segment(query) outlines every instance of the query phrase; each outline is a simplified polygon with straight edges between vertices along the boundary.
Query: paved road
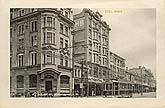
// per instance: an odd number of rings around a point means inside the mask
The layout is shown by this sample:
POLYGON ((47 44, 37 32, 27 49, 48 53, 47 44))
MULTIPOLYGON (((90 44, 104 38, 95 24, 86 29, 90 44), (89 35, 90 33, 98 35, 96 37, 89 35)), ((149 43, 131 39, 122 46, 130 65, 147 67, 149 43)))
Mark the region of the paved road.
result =
POLYGON ((156 92, 151 92, 147 93, 143 93, 142 97, 141 94, 142 93, 137 94, 133 94, 133 98, 156 98, 156 92))

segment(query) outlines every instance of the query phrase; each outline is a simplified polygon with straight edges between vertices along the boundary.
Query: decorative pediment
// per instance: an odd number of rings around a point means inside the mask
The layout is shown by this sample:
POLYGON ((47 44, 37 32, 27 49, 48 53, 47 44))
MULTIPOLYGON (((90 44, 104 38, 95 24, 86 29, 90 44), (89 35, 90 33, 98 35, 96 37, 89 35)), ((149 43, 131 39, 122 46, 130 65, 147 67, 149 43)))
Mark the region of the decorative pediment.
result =
POLYGON ((50 68, 46 68, 42 70, 37 73, 41 76, 41 79, 57 79, 60 73, 60 72, 54 69, 50 68))

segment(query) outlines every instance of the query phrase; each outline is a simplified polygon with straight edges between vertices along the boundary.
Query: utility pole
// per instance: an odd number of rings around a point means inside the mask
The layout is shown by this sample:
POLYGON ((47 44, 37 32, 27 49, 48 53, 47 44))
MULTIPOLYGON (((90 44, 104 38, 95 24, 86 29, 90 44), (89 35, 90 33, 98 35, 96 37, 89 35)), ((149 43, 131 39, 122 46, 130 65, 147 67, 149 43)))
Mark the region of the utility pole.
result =
POLYGON ((142 73, 142 69, 140 65, 141 77, 141 97, 143 94, 143 80, 142 73))
POLYGON ((81 67, 81 83, 80 87, 81 91, 81 95, 83 98, 83 79, 84 75, 83 74, 83 62, 82 60, 81 67))
MULTIPOLYGON (((72 96, 74 96, 74 47, 72 49, 72 96)), ((73 38, 72 42, 72 46, 74 46, 74 30, 72 31, 71 32, 71 33, 73 37, 72 40, 73 38)))

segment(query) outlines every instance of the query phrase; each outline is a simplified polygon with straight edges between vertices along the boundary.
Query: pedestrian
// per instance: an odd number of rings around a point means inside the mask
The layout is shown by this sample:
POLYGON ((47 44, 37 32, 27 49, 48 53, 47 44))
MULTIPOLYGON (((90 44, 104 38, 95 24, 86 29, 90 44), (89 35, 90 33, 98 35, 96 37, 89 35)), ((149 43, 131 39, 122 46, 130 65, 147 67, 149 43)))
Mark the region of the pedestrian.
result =
POLYGON ((140 93, 138 89, 138 92, 137 90, 138 94, 140 93))

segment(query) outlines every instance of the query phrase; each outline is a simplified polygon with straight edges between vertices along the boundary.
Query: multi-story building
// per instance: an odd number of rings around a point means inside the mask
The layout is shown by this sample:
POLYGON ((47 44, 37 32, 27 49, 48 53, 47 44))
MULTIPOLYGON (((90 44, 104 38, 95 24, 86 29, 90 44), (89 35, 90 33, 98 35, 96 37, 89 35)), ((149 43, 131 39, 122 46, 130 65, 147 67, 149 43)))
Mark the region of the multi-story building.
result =
POLYGON ((65 93, 70 94, 72 90, 72 49, 66 48, 72 46, 72 36, 71 31, 74 25, 72 11, 70 8, 59 8, 61 9, 53 8, 11 8, 10 11, 10 51, 11 68, 10 69, 10 84, 11 92, 20 93, 24 93, 27 91, 31 92, 31 93, 35 91, 39 92, 46 91, 51 91, 58 94, 62 94, 65 93))
POLYGON ((112 80, 111 78, 112 82, 112 83, 111 87, 112 85, 111 89, 112 87, 111 91, 112 93, 110 94, 115 95, 122 94, 126 92, 127 90, 128 92, 128 84, 129 82, 127 78, 127 74, 125 72, 126 68, 125 70, 125 59, 117 54, 113 52, 110 52, 110 62, 109 66, 111 71, 112 80))
POLYGON ((141 91, 146 92, 155 91, 156 89, 156 82, 154 78, 153 74, 152 74, 150 69, 146 69, 143 65, 143 67, 139 66, 139 68, 133 68, 128 70, 128 71, 132 76, 132 80, 134 87, 134 92, 139 92, 141 91))
POLYGON ((85 91, 87 95, 93 95, 93 94, 97 95, 101 95, 102 93, 106 88, 104 85, 109 82, 109 52, 109 31, 111 30, 106 22, 101 19, 102 15, 98 12, 93 12, 92 10, 84 8, 80 13, 73 16, 74 22, 75 22, 74 33, 74 45, 77 46, 81 46, 79 47, 74 49, 74 61, 77 62, 81 63, 85 65, 89 68, 88 77, 88 83, 83 83, 84 88, 88 88, 83 90, 85 91))

